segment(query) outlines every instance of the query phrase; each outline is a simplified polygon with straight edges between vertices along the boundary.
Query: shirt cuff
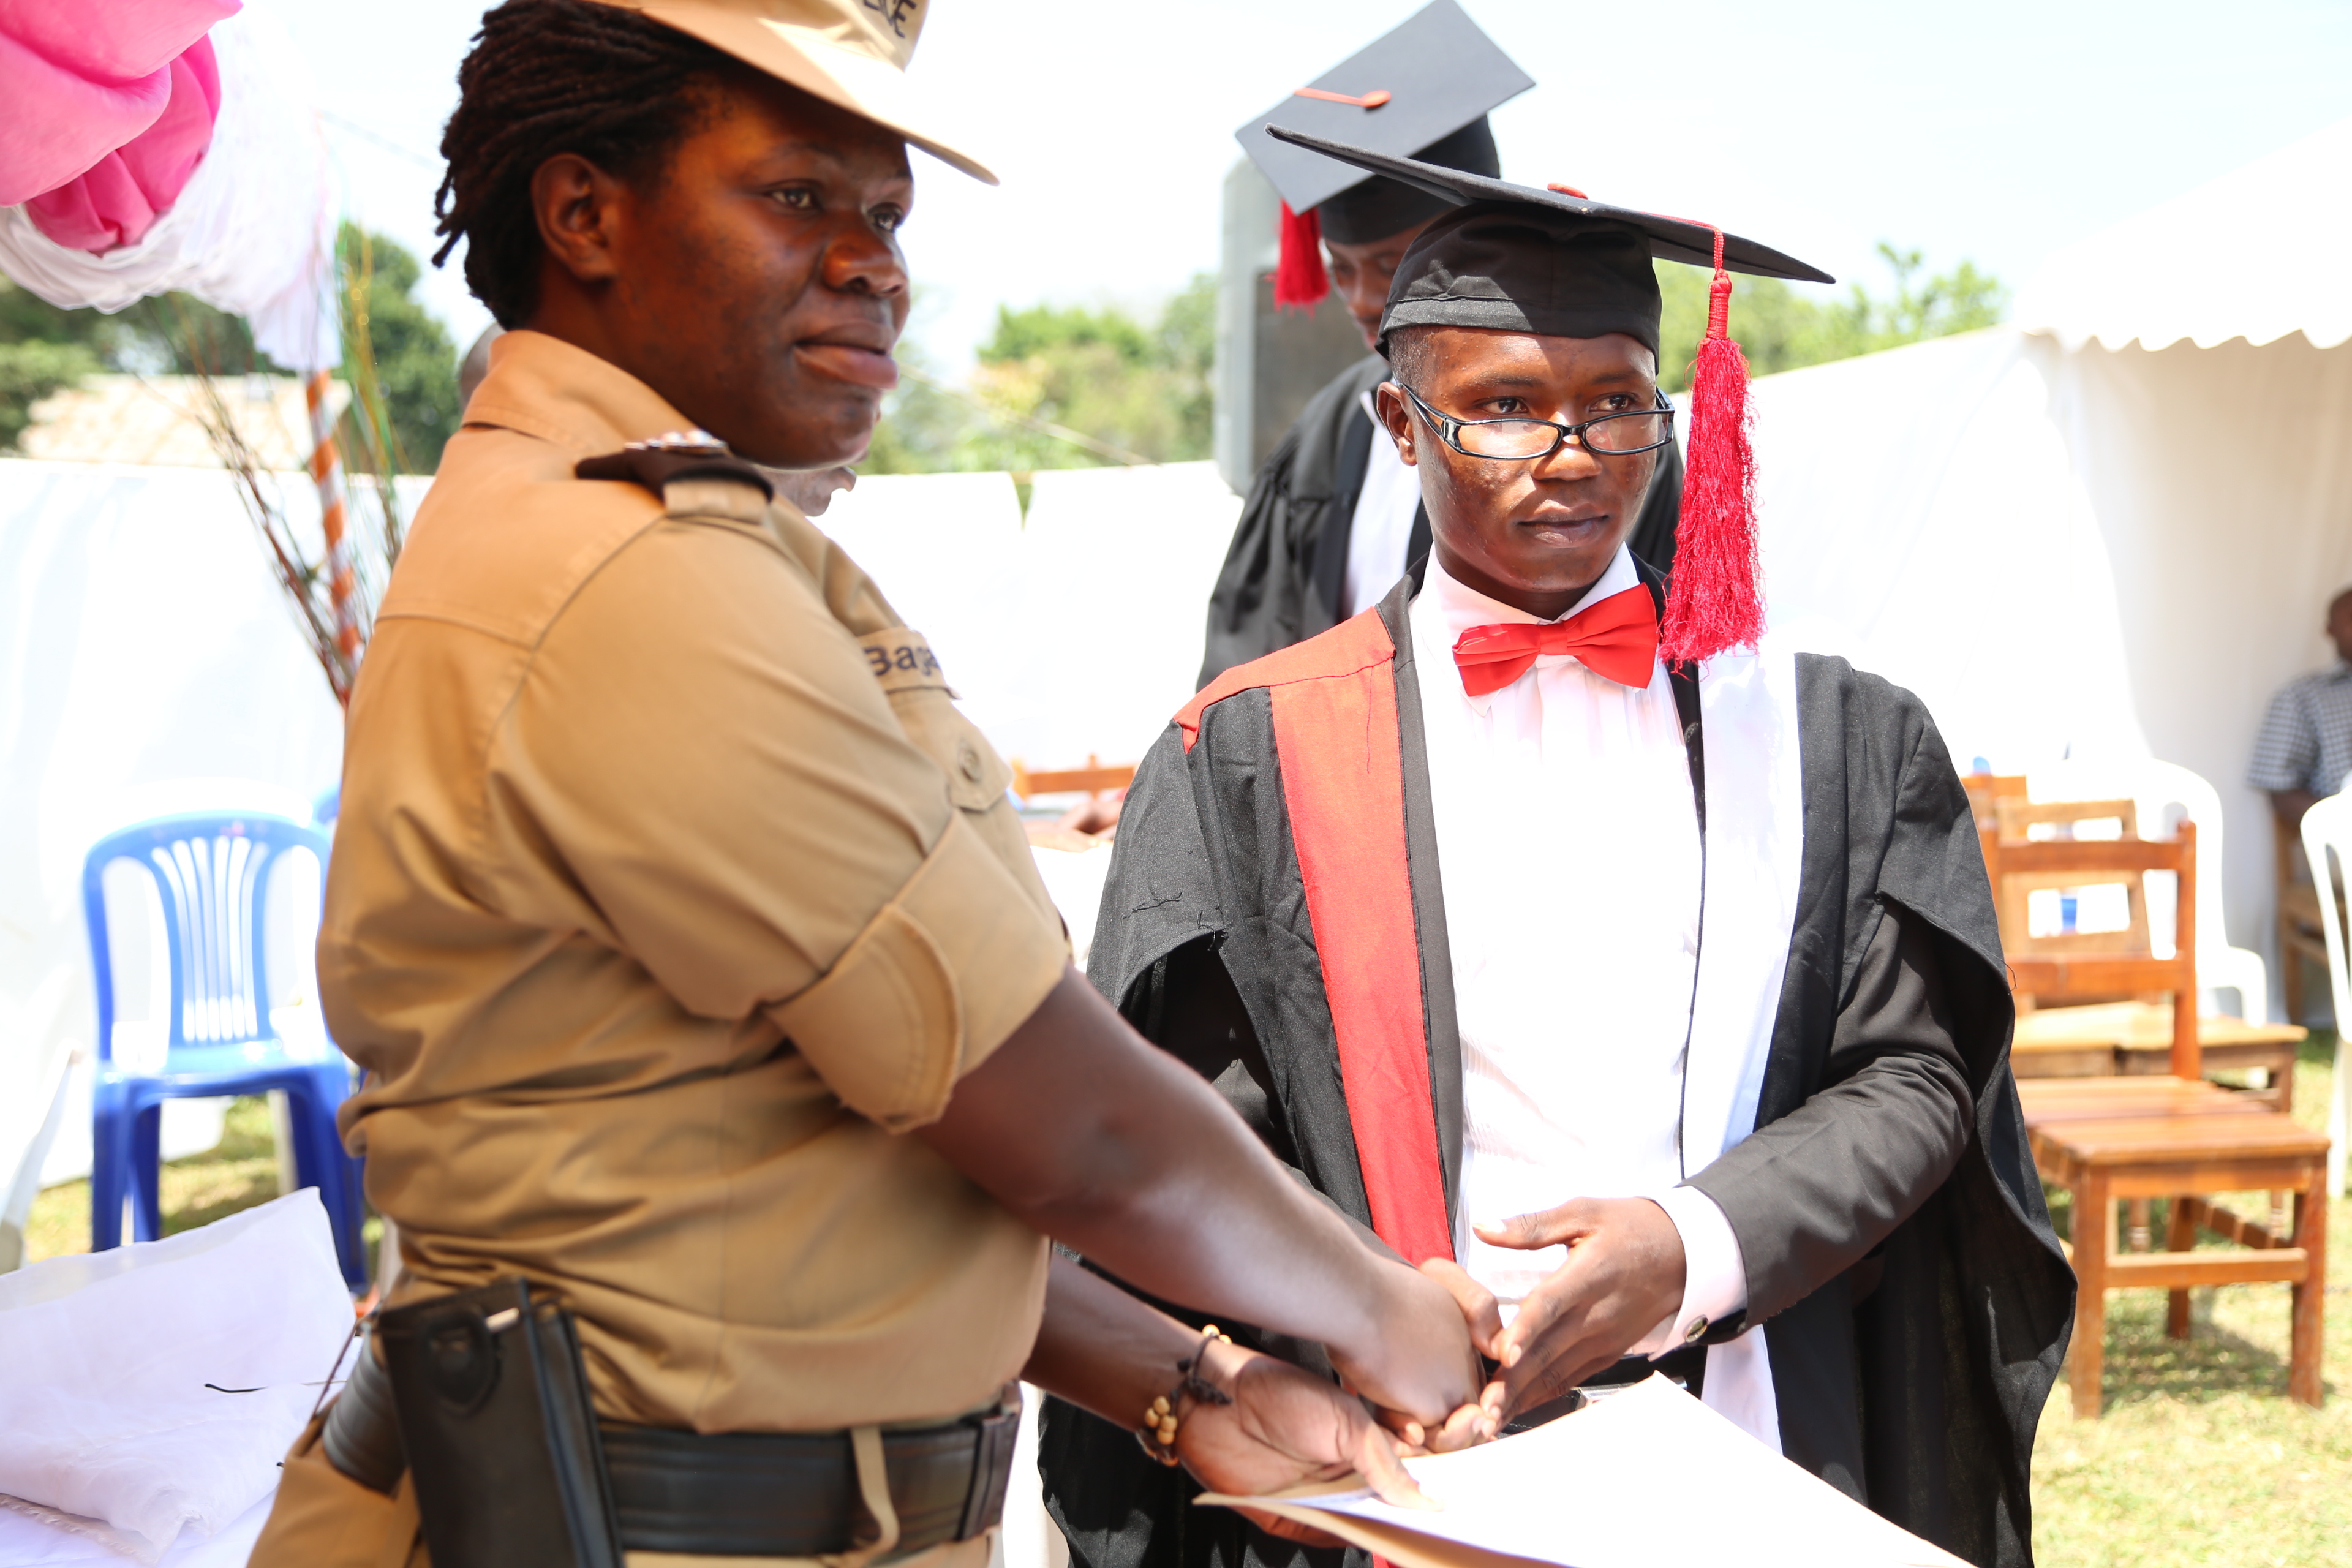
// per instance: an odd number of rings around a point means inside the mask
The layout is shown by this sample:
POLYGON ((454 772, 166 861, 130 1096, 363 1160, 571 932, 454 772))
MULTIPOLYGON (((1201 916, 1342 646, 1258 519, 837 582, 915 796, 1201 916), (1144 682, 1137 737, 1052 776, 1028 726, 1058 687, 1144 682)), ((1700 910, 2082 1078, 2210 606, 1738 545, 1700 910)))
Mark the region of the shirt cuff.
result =
POLYGON ((956 1082, 985 1059, 1030 1016, 1069 970, 1069 949, 1062 931, 960 812, 953 812, 932 852, 817 983, 768 1010, 789 1039, 845 1105, 893 1133, 927 1124, 943 1114, 956 1082))
POLYGON ((1717 1321, 1746 1307, 1745 1258, 1737 1237, 1719 1206, 1701 1190, 1685 1185, 1647 1195, 1664 1210, 1679 1233, 1685 1258, 1685 1284, 1681 1306, 1674 1318, 1661 1324, 1632 1352, 1655 1357, 1700 1340, 1717 1321))

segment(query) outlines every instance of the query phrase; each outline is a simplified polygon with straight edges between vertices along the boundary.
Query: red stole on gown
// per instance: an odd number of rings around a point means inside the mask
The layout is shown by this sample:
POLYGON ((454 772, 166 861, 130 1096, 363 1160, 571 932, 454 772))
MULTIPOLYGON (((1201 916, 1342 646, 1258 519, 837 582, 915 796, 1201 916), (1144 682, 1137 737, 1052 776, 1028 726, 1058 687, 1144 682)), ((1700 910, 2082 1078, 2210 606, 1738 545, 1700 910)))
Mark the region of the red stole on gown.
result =
POLYGON ((1175 716, 1190 752, 1207 707, 1244 689, 1268 689, 1286 803, 1335 1035, 1349 1115, 1374 1231, 1409 1261, 1454 1257, 1430 1074, 1419 943, 1409 875, 1402 765, 1391 638, 1376 608, 1361 613, 1326 634, 1223 673, 1175 716))

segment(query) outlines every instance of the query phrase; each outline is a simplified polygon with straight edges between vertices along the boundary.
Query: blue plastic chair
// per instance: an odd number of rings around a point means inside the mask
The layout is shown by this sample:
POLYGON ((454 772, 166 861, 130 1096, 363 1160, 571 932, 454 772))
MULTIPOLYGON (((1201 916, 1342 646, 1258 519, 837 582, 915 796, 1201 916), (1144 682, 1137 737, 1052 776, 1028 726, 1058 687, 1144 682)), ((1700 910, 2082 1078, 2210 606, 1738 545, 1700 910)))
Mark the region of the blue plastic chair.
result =
POLYGON ((159 1173, 161 1110, 164 1100, 286 1092, 290 1105, 294 1163, 299 1185, 317 1187, 332 1225, 342 1274, 355 1291, 367 1286, 359 1163, 345 1155, 336 1128, 336 1110, 351 1090, 350 1067, 338 1049, 297 1052, 272 1032, 264 939, 268 868, 277 858, 297 847, 311 851, 324 873, 329 840, 317 828, 268 814, 209 812, 160 817, 114 832, 94 846, 84 863, 83 895, 97 984, 98 1065, 93 1089, 92 1250, 119 1246, 123 1197, 131 1195, 136 1240, 153 1240, 160 1235, 159 1173), (123 1068, 113 1060, 117 1002, 103 885, 104 871, 118 859, 135 863, 152 878, 164 914, 171 974, 166 1054, 160 1068, 123 1068))

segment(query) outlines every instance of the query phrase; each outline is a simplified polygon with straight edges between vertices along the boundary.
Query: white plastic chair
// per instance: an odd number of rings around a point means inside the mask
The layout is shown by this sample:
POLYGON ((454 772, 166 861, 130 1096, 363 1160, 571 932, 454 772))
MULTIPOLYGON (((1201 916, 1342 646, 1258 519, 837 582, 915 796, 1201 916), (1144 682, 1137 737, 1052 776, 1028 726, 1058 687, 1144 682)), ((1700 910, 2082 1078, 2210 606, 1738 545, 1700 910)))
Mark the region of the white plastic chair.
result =
MULTIPOLYGON (((2150 759, 2071 760, 2030 772, 2029 798, 2052 802, 2130 796, 2136 803, 2142 834, 2159 836, 2166 832, 2168 807, 2198 825, 2198 929, 2196 942, 2200 984, 2203 991, 2235 990, 2240 997, 2240 1016, 2250 1025, 2267 1024, 2267 967, 2260 953, 2228 944, 2223 907, 2223 815, 2219 795, 2210 784, 2185 766, 2150 759)), ((2159 947, 2178 935, 2169 931, 2170 899, 2149 900, 2152 931, 2159 947)))
POLYGON ((2332 1001, 2337 1034, 2327 1131, 2332 1143, 2328 1156, 2327 1188, 2332 1196, 2344 1197, 2347 1188, 2347 1142, 2352 1136, 2352 1054, 2347 1054, 2346 1033, 2352 1026, 2352 969, 2348 969, 2346 934, 2339 907, 2352 867, 2352 793, 2341 793, 2315 803, 2302 818, 2301 834, 2318 894, 2327 954, 2332 1001), (2331 867, 2329 851, 2336 858, 2331 867))

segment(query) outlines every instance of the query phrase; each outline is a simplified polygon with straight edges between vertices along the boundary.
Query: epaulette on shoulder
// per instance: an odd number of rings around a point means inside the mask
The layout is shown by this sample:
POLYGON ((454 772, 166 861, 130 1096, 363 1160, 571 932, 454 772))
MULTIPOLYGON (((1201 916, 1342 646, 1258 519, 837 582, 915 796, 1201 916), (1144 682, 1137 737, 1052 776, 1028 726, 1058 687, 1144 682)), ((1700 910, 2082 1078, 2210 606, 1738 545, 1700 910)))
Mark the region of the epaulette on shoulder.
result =
POLYGON ((755 465, 734 455, 723 441, 700 430, 670 433, 647 440, 629 443, 619 451, 582 459, 573 468, 576 479, 631 482, 660 497, 668 484, 686 479, 712 479, 756 487, 767 499, 773 500, 773 482, 755 465))
POLYGON ((1184 749, 1189 752, 1197 737, 1206 708, 1244 690, 1354 676, 1393 662, 1396 649, 1385 622, 1374 606, 1311 638, 1224 671, 1175 714, 1172 721, 1184 731, 1184 749))

